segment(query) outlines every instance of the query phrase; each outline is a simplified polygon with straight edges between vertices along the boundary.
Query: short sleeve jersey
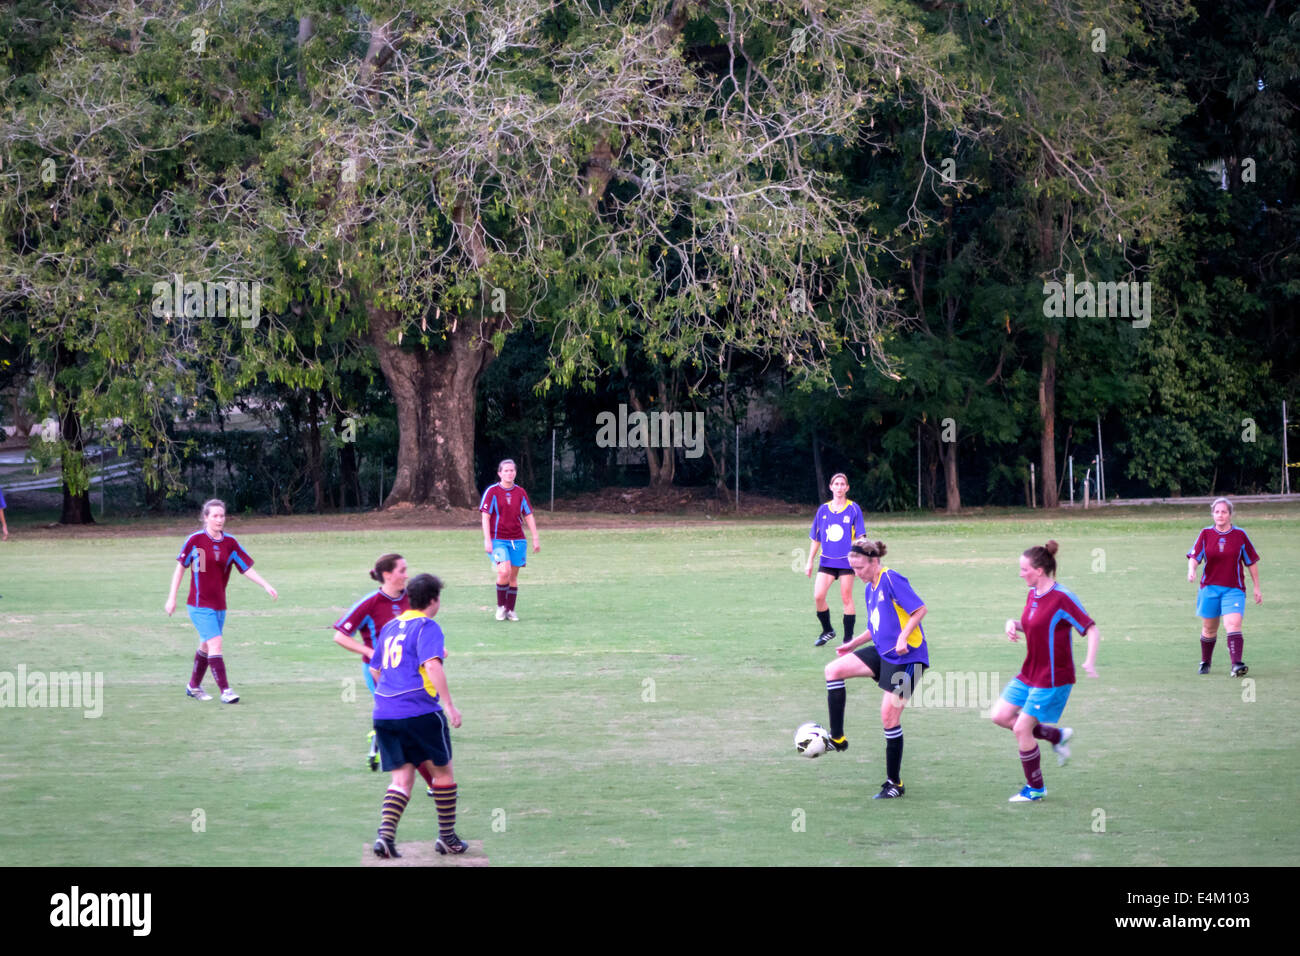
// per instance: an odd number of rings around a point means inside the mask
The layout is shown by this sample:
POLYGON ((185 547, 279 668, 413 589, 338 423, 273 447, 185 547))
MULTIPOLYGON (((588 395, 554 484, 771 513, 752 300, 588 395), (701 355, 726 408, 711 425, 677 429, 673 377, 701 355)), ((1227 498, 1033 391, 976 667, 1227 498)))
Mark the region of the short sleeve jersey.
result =
POLYGON ((1027 655, 1017 678, 1030 687, 1055 688, 1075 683, 1071 628, 1084 633, 1096 623, 1087 614, 1078 598, 1055 582, 1053 587, 1041 596, 1030 587, 1020 623, 1026 635, 1027 655))
POLYGON ((497 483, 488 487, 481 500, 480 512, 492 516, 489 525, 494 539, 511 540, 523 540, 524 536, 522 517, 533 512, 526 491, 517 483, 506 489, 497 483))
POLYGON ((232 567, 245 574, 253 565, 253 560, 230 533, 224 534, 218 539, 212 538, 204 529, 187 538, 177 558, 178 563, 191 570, 191 583, 187 604, 192 607, 226 611, 225 593, 232 567))
POLYGON ((334 629, 363 642, 368 649, 374 647, 373 640, 387 623, 409 609, 409 600, 404 589, 397 598, 391 598, 381 590, 377 590, 362 598, 344 615, 333 624, 334 629))
POLYGON ((848 555, 854 539, 865 534, 865 521, 860 506, 848 499, 843 509, 836 512, 831 501, 821 505, 814 518, 809 533, 810 539, 822 543, 820 563, 831 568, 849 568, 848 555))
POLYGON ((868 581, 865 595, 869 625, 877 651, 883 659, 896 664, 922 663, 929 667, 928 649, 922 625, 918 625, 908 637, 908 652, 900 656, 895 651, 897 639, 912 614, 925 604, 904 576, 889 568, 882 568, 879 580, 874 586, 868 581))
POLYGON ((418 612, 407 610, 389 622, 381 629, 371 667, 380 671, 375 688, 373 718, 378 719, 403 719, 442 710, 436 689, 420 665, 431 658, 445 659, 444 635, 438 623, 418 612))
POLYGON ((1206 565, 1200 581, 1200 588, 1213 585, 1244 590, 1244 577, 1242 565, 1252 565, 1258 561, 1259 557, 1244 529, 1233 526, 1225 533, 1219 532, 1211 525, 1201 531, 1192 549, 1186 556, 1206 565))

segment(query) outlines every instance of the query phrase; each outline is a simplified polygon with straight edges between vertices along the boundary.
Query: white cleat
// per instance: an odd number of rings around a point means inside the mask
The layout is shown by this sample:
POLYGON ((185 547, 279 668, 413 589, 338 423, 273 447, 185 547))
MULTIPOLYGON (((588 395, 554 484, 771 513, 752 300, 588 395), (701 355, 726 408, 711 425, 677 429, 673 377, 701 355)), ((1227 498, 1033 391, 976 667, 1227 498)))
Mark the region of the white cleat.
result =
POLYGON ((1058 766, 1064 766, 1071 756, 1071 750, 1066 744, 1074 736, 1074 732, 1071 727, 1061 728, 1061 739, 1059 743, 1052 745, 1058 760, 1058 766))
POLYGON ((507 613, 504 606, 497 606, 495 614, 495 619, 498 621, 502 621, 506 619, 507 613))
POLYGON ((505 619, 509 621, 518 621, 519 617, 514 610, 508 610, 505 615, 505 619))
POLYGON ((187 697, 193 698, 199 700, 204 701, 212 699, 211 695, 206 693, 201 687, 195 688, 187 685, 186 692, 187 697))
POLYGON ((222 691, 220 699, 222 703, 233 704, 239 702, 240 698, 238 694, 233 691, 233 689, 227 688, 226 690, 222 691))

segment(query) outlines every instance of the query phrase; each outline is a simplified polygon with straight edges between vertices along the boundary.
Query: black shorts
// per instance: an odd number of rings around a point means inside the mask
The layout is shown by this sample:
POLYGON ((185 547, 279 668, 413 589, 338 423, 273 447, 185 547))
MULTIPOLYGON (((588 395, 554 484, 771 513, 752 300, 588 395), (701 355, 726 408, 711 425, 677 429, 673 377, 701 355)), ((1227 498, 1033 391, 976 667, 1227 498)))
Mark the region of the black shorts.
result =
POLYGON ((874 673, 878 687, 887 692, 896 693, 903 700, 908 700, 919 685, 927 665, 917 662, 912 662, 902 665, 882 659, 873 641, 852 652, 874 673))
POLYGON ((834 568, 823 565, 819 565, 818 572, 830 575, 836 579, 843 575, 854 575, 853 570, 849 568, 834 568))
POLYGON ((398 719, 374 719, 373 724, 376 735, 376 743, 383 771, 393 771, 408 763, 418 766, 430 759, 438 767, 449 765, 453 756, 446 716, 439 711, 413 717, 398 719))

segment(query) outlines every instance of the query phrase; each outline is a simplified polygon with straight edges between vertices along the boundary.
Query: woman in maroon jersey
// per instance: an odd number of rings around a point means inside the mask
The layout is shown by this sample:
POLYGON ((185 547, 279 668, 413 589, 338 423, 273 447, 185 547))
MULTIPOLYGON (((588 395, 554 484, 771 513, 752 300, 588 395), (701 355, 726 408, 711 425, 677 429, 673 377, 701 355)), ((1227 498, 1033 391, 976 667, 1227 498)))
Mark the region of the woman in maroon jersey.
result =
POLYGON ((1197 614, 1202 620, 1200 642, 1202 657, 1197 673, 1208 675, 1221 618, 1226 628, 1231 663, 1230 676, 1240 677, 1247 675, 1248 667, 1242 660, 1244 640, 1241 630, 1245 606, 1244 578, 1240 567, 1248 566, 1253 582, 1255 604, 1262 604, 1258 568, 1259 557, 1244 530, 1232 525, 1233 505, 1227 498, 1219 497, 1212 504, 1213 524, 1201 531, 1192 549, 1188 553, 1188 582, 1194 581, 1197 566, 1204 560, 1205 571, 1201 578, 1197 601, 1197 614))
POLYGON ((274 601, 278 592, 252 568, 253 560, 239 545, 233 536, 223 533, 226 514, 224 502, 213 499, 204 503, 201 514, 204 528, 190 535, 182 546, 164 609, 169 617, 174 612, 179 585, 186 567, 191 570, 191 584, 187 605, 188 614, 199 633, 199 644, 191 677, 186 688, 187 697, 208 701, 212 697, 202 690, 201 683, 205 672, 210 666, 221 693, 222 703, 237 703, 240 698, 228 685, 222 653, 222 640, 226 610, 225 593, 232 565, 255 583, 263 587, 274 601))

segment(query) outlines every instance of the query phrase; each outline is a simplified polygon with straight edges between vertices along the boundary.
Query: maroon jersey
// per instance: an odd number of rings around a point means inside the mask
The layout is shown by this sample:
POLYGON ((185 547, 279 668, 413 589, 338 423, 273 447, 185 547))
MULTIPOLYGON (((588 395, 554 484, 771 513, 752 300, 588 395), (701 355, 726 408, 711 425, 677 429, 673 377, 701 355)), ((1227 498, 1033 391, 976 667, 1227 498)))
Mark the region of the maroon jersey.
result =
POLYGON ((387 623, 409 609, 409 600, 405 590, 396 598, 389 597, 381 590, 377 590, 362 598, 343 616, 332 625, 334 629, 356 639, 362 640, 367 648, 373 648, 373 639, 387 623))
POLYGON ((228 533, 217 539, 212 538, 204 529, 187 538, 177 558, 178 563, 191 569, 191 583, 187 605, 199 608, 206 608, 221 611, 226 610, 225 592, 232 566, 245 573, 253 566, 253 560, 240 546, 234 537, 228 533))
POLYGON ((1212 585, 1245 590, 1242 565, 1252 565, 1258 561, 1259 557, 1244 530, 1234 526, 1222 534, 1211 525, 1201 531, 1192 550, 1187 553, 1187 558, 1193 558, 1199 563, 1204 562, 1205 568, 1200 581, 1200 587, 1212 585))
POLYGON ((522 487, 515 483, 508 490, 497 483, 492 485, 485 491, 481 501, 480 512, 493 516, 489 523, 492 539, 521 540, 525 537, 521 517, 532 513, 528 496, 522 487))
POLYGON ((1027 655, 1017 678, 1030 687, 1053 688, 1076 683, 1072 653, 1072 628, 1084 634, 1094 623, 1076 597, 1056 583, 1049 591, 1040 596, 1030 587, 1020 624, 1026 635, 1027 655))

